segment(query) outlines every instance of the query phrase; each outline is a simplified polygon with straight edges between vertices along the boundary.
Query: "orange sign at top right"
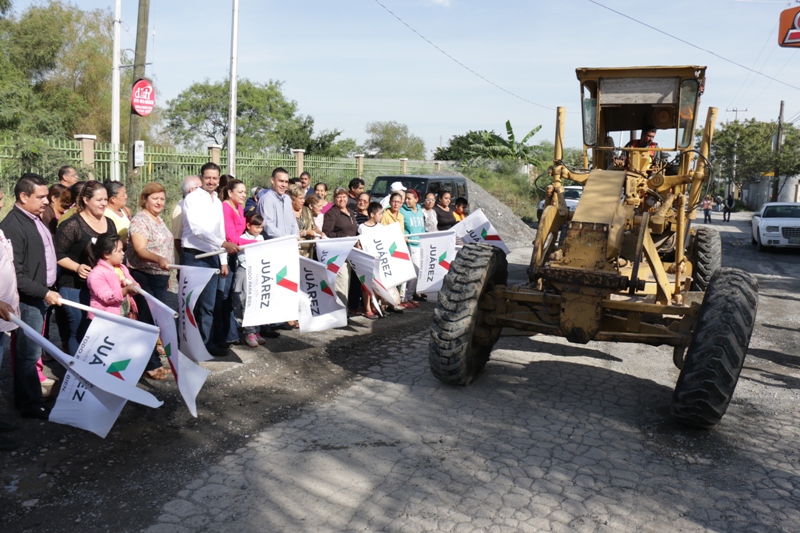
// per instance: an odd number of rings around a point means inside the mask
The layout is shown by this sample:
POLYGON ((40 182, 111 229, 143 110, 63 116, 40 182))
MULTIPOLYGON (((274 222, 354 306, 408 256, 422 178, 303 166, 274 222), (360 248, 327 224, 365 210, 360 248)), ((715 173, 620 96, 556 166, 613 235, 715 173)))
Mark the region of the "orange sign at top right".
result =
POLYGON ((778 36, 779 46, 784 47, 800 47, 800 7, 795 7, 783 11, 780 16, 780 22, 778 36))

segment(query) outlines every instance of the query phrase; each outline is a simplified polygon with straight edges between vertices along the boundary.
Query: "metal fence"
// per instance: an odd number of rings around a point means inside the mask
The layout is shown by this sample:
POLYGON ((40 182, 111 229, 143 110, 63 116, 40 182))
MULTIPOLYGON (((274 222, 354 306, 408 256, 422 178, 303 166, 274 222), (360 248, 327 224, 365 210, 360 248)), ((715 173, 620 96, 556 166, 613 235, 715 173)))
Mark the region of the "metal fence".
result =
MULTIPOLYGON (((19 176, 21 166, 20 159, 36 160, 37 155, 50 166, 46 168, 29 165, 30 170, 40 173, 50 182, 56 182, 56 169, 63 165, 72 165, 92 174, 95 179, 102 181, 111 179, 111 143, 94 143, 94 164, 89 167, 82 167, 82 150, 80 141, 61 139, 37 139, 33 147, 24 147, 12 139, 0 139, 0 186, 8 192, 10 186, 19 176), (47 152, 47 157, 42 157, 43 152, 47 152)), ((177 186, 185 176, 198 173, 201 166, 211 159, 209 153, 187 151, 175 148, 145 144, 144 165, 141 169, 133 189, 138 189, 144 182, 159 181, 166 185, 177 186)), ((283 166, 293 176, 297 174, 298 160, 295 155, 267 153, 237 152, 236 175, 249 186, 258 185, 268 185, 272 169, 283 166)), ((303 158, 303 169, 311 174, 313 183, 324 182, 331 188, 347 185, 350 180, 358 176, 358 160, 354 158, 334 158, 309 155, 303 158)), ((378 175, 402 174, 402 161, 364 158, 362 176, 369 186, 378 175)), ((435 163, 426 161, 407 161, 407 174, 427 174, 435 172, 435 163)), ((127 146, 121 146, 119 150, 120 176, 126 176, 127 146)), ((220 163, 223 169, 227 168, 228 152, 220 151, 220 163)), ((452 166, 443 162, 443 167, 452 166)))

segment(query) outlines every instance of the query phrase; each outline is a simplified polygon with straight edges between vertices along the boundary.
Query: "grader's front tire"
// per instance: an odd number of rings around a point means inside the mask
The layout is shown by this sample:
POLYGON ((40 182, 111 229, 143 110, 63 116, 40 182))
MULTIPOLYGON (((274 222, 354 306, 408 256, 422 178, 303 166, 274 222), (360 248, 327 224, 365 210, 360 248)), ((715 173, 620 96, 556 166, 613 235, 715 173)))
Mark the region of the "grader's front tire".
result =
POLYGON ((724 268, 719 270, 711 279, 703 301, 697 325, 685 357, 685 361, 674 391, 671 414, 677 421, 694 427, 708 428, 718 423, 728 408, 742 368, 755 321, 758 298, 757 280, 751 275, 741 270, 724 268))
POLYGON ((712 276, 720 269, 721 265, 722 248, 720 235, 717 229, 708 227, 700 227, 695 230, 693 238, 692 254, 691 258, 693 262, 693 274, 692 291, 706 291, 712 276))
POLYGON ((437 378, 447 383, 466 386, 481 372, 488 360, 492 348, 498 339, 502 328, 492 328, 484 320, 484 313, 494 310, 494 303, 488 297, 481 301, 482 296, 491 293, 496 285, 504 285, 507 279, 507 262, 503 251, 490 245, 482 244, 468 244, 460 251, 451 265, 439 293, 439 302, 434 312, 429 355, 431 371, 437 378))

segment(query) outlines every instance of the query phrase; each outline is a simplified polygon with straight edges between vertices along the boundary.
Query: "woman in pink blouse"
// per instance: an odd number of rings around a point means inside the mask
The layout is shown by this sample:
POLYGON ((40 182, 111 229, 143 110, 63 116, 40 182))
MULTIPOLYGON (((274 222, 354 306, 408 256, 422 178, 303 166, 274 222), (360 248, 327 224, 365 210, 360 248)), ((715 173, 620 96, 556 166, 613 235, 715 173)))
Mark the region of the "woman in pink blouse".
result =
MULTIPOLYGON (((246 219, 244 213, 244 205, 247 199, 247 192, 245 184, 238 179, 230 178, 220 192, 225 228, 226 240, 240 246, 252 243, 253 242, 240 238, 246 229, 246 219)), ((225 342, 231 343, 239 341, 238 326, 234 312, 232 284, 233 276, 231 275, 224 278, 220 277, 217 289, 217 296, 215 304, 213 329, 219 333, 214 335, 215 338, 225 338, 225 342)), ((237 254, 228 254, 229 272, 236 272, 238 267, 237 254)))

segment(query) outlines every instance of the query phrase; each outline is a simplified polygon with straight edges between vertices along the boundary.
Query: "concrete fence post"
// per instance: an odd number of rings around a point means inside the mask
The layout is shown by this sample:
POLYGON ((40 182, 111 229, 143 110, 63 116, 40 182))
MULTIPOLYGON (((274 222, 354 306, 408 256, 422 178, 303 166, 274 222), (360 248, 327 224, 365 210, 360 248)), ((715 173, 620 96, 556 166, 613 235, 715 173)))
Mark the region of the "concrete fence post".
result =
POLYGON ((361 179, 363 179, 364 167, 364 154, 355 155, 355 156, 357 164, 357 177, 361 179))
POLYGON ((81 150, 81 163, 84 168, 90 169, 88 177, 91 181, 95 178, 91 170, 95 169, 95 146, 96 136, 87 134, 76 134, 73 138, 79 141, 81 150))
POLYGON ((437 162, 439 161, 435 162, 435 171, 437 172, 441 171, 441 162, 437 162))
POLYGON ((296 162, 296 176, 294 177, 298 177, 303 173, 304 169, 304 154, 305 150, 301 149, 292 149, 291 152, 295 156, 296 162))
POLYGON ((406 173, 407 175, 407 168, 408 158, 400 158, 401 164, 401 173, 405 175, 406 173))
POLYGON ((214 163, 221 166, 221 145, 210 145, 207 147, 209 159, 214 163))

